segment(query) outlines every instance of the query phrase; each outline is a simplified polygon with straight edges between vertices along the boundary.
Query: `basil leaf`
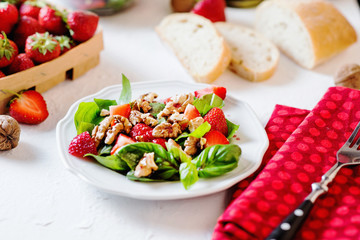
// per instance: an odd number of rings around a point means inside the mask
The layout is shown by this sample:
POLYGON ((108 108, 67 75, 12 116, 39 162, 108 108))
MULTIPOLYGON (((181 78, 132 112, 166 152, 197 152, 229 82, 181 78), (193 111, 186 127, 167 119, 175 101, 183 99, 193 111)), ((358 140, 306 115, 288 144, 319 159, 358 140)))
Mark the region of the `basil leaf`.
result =
POLYGON ((167 142, 165 143, 169 153, 179 162, 191 162, 191 158, 182 150, 173 145, 167 142))
POLYGON ((83 126, 80 126, 83 122, 96 125, 100 122, 103 118, 99 116, 100 111, 96 103, 94 102, 84 102, 80 103, 74 117, 74 121, 77 132, 77 134, 81 134, 84 130, 83 126))
POLYGON ((110 155, 111 153, 111 151, 113 147, 112 145, 104 145, 99 151, 98 155, 102 155, 100 156, 106 155, 110 155))
POLYGON ((129 167, 126 162, 123 161, 118 157, 116 155, 102 156, 90 154, 86 154, 85 156, 89 156, 94 158, 96 160, 102 165, 108 168, 118 171, 128 171, 129 169, 129 167))
POLYGON ((117 102, 114 100, 98 99, 95 98, 94 101, 97 105, 100 111, 103 109, 109 110, 109 107, 113 105, 117 105, 117 102))
POLYGON ((228 134, 227 138, 229 139, 233 137, 233 136, 239 128, 239 125, 237 125, 233 123, 227 119, 226 120, 226 121, 228 129, 228 134))
POLYGON ((165 108, 165 104, 164 103, 152 102, 154 103, 150 103, 151 109, 150 114, 156 118, 157 118, 158 113, 159 113, 165 108))
POLYGON ((211 130, 211 125, 207 122, 205 122, 202 124, 191 133, 187 133, 187 132, 182 133, 179 137, 174 140, 177 141, 183 138, 188 138, 186 137, 192 136, 197 138, 201 138, 202 137, 208 132, 211 130))
POLYGON ((224 102, 223 101, 220 97, 215 94, 206 94, 200 98, 196 98, 193 104, 197 109, 202 116, 203 116, 211 109, 215 107, 221 108, 224 106, 224 102))
POLYGON ((90 134, 91 136, 92 131, 95 126, 95 124, 86 122, 80 122, 80 123, 77 129, 77 133, 80 134, 86 131, 88 131, 90 134))
POLYGON ((180 180, 182 183, 185 189, 188 190, 190 187, 191 186, 198 181, 199 177, 198 176, 198 172, 195 165, 191 162, 182 162, 179 169, 180 176, 180 180))
POLYGON ((195 158, 191 161, 196 165, 198 171, 199 177, 204 178, 214 177, 222 175, 236 168, 238 164, 239 158, 241 154, 241 150, 239 146, 234 144, 229 144, 225 145, 216 145, 206 148, 195 158))
POLYGON ((122 75, 122 89, 121 94, 119 99, 118 104, 119 105, 127 104, 131 102, 131 87, 130 82, 123 73, 122 75))

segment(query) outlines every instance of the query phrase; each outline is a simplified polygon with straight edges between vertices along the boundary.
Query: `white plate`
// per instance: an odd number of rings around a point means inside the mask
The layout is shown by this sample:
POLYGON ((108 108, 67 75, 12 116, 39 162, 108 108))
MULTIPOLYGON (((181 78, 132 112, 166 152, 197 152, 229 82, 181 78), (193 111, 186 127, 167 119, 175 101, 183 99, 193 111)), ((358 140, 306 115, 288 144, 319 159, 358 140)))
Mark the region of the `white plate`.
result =
MULTIPOLYGON (((259 167, 264 153, 268 146, 268 139, 263 127, 248 104, 242 101, 237 100, 230 96, 225 99, 225 106, 223 109, 227 118, 240 126, 232 143, 238 144, 242 150, 242 154, 239 161, 239 166, 232 171, 222 176, 210 179, 201 179, 196 183, 189 190, 185 190, 180 182, 159 182, 153 183, 137 182, 129 180, 124 176, 116 172, 106 168, 94 162, 84 160, 73 156, 68 153, 68 147, 71 141, 76 135, 76 130, 74 124, 73 118, 80 102, 91 102, 94 98, 109 99, 117 100, 121 91, 121 85, 116 85, 105 88, 99 92, 81 99, 73 104, 66 115, 57 125, 56 129, 58 150, 65 166, 70 170, 87 182, 107 192, 123 196, 140 199, 159 200, 182 199, 206 195, 224 190, 232 186, 252 173, 259 167)), ((209 86, 204 84, 195 84, 180 82, 168 81, 162 82, 153 82, 133 83, 131 84, 133 100, 146 92, 154 92, 159 94, 159 98, 166 98, 178 94, 191 92, 209 86)))

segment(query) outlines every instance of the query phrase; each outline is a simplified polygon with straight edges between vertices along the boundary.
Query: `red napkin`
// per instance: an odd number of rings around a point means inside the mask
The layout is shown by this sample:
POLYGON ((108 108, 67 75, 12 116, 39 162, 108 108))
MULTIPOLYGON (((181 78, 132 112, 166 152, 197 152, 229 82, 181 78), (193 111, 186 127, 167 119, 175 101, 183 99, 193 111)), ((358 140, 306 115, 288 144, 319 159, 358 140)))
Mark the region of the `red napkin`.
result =
MULTIPOLYGON (((264 156, 262 166, 259 171, 238 184, 238 188, 234 195, 234 199, 219 219, 213 234, 213 240, 238 239, 264 239, 291 212, 296 208, 311 191, 311 183, 320 181, 322 176, 336 161, 336 153, 350 135, 360 119, 360 91, 341 87, 331 87, 312 111, 298 109, 277 105, 266 127, 270 142, 270 146, 264 156)), ((329 188, 329 192, 318 199, 310 214, 295 239, 360 239, 360 166, 342 168, 329 188)))

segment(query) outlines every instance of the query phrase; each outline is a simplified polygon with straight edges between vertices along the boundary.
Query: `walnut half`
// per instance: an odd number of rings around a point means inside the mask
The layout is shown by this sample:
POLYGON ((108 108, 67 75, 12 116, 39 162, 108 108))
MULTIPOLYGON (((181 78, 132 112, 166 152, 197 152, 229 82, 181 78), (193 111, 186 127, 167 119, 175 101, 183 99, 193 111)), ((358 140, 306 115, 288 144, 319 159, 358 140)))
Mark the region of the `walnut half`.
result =
POLYGON ((134 176, 137 177, 144 177, 148 176, 152 173, 153 169, 155 172, 158 168, 154 160, 154 153, 152 152, 150 153, 144 153, 143 157, 142 158, 139 162, 135 169, 134 176))
POLYGON ((9 150, 16 147, 18 144, 20 137, 20 131, 21 133, 20 127, 18 123, 15 119, 10 116, 6 115, 0 115, 0 150, 9 150))

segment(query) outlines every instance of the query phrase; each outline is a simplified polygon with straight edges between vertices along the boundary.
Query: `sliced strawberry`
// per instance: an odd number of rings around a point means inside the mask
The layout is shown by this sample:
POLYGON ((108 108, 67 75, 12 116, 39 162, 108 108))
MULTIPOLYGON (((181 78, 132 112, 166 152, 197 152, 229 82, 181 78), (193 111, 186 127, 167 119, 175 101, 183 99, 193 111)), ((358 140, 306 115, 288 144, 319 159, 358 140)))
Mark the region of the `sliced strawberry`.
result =
POLYGON ((84 132, 76 136, 71 142, 69 146, 68 151, 71 155, 78 157, 82 157, 86 154, 90 153, 91 154, 97 155, 97 151, 96 147, 95 142, 87 131, 84 132))
POLYGON ((126 146, 124 145, 135 143, 135 141, 131 138, 123 134, 119 134, 119 135, 115 144, 111 151, 111 155, 115 154, 116 151, 123 146, 126 146))
POLYGON ((131 138, 139 142, 151 142, 154 138, 152 134, 153 129, 145 124, 142 123, 138 123, 131 129, 130 134, 131 138))
POLYGON ((164 104, 166 104, 171 101, 171 97, 167 97, 169 98, 164 99, 164 104))
POLYGON ((201 116, 199 112, 194 105, 190 104, 188 104, 185 109, 184 113, 185 117, 189 120, 191 120, 198 117, 202 117, 201 116))
POLYGON ((166 144, 164 144, 168 141, 164 138, 156 138, 152 140, 152 142, 160 145, 165 149, 167 149, 166 146, 166 144))
POLYGON ((37 33, 36 33, 28 37, 26 41, 25 47, 25 51, 28 56, 35 62, 37 63, 41 63, 49 61, 56 58, 60 55, 61 51, 60 45, 59 44, 57 40, 47 32, 43 34, 37 33))
POLYGON ((213 22, 222 21, 226 21, 225 12, 225 7, 226 5, 225 0, 201 0, 196 4, 192 10, 192 13, 194 13, 202 16, 206 18, 207 18, 213 22))
POLYGON ((229 142, 227 138, 220 132, 215 130, 212 130, 210 131, 204 135, 204 137, 206 140, 205 148, 206 147, 208 147, 219 144, 229 144, 229 142))
POLYGON ((22 54, 17 55, 14 60, 10 65, 8 68, 8 73, 11 74, 26 70, 32 67, 34 67, 34 63, 33 62, 25 53, 20 53, 22 54))
POLYGON ((204 121, 208 122, 211 126, 211 130, 216 130, 220 132, 224 135, 227 136, 228 134, 228 129, 226 120, 225 116, 223 112, 220 108, 214 107, 216 108, 212 108, 204 117, 204 121))
POLYGON ((131 108, 130 104, 124 104, 122 105, 110 106, 109 108, 111 117, 112 116, 115 115, 119 115, 124 117, 129 118, 130 112, 131 112, 131 108))
POLYGON ((96 14, 91 12, 78 10, 79 11, 74 11, 68 14, 67 19, 67 23, 70 30, 71 35, 74 40, 79 42, 83 42, 91 38, 94 34, 97 28, 99 18, 96 14))
POLYGON ((0 68, 6 67, 10 65, 14 60, 16 56, 18 53, 18 48, 14 42, 8 39, 5 33, 3 31, 1 36, 0 34, 0 68))
POLYGON ((194 92, 195 96, 195 97, 199 98, 205 95, 214 93, 215 94, 224 100, 226 97, 226 93, 227 91, 225 87, 217 86, 213 85, 213 86, 206 88, 198 90, 194 92))
POLYGON ((38 124, 42 122, 47 118, 49 114, 47 108, 46 102, 40 93, 34 90, 29 90, 21 93, 16 96, 10 103, 9 112, 11 116, 21 123, 32 124, 38 124))

